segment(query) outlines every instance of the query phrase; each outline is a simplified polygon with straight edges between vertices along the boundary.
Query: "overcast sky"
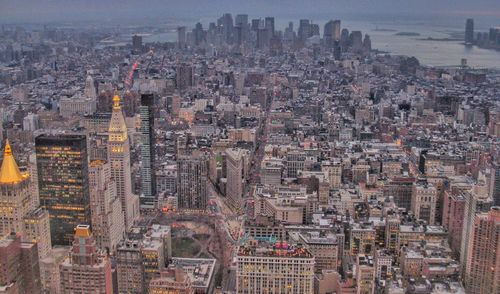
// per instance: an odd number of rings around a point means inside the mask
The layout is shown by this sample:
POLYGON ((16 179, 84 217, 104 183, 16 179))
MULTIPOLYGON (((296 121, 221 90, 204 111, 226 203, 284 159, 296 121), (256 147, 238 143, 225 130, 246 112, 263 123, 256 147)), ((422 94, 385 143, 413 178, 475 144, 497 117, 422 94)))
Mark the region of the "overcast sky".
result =
POLYGON ((461 20, 466 17, 482 18, 500 25, 500 0, 309 0, 203 0, 90 0, 0 0, 0 23, 26 22, 77 21, 95 20, 114 21, 125 19, 132 19, 136 20, 158 18, 204 18, 228 12, 235 14, 246 13, 252 16, 302 17, 307 18, 315 17, 334 18, 376 16, 380 18, 400 15, 405 16, 425 17, 427 15, 442 15, 461 20))

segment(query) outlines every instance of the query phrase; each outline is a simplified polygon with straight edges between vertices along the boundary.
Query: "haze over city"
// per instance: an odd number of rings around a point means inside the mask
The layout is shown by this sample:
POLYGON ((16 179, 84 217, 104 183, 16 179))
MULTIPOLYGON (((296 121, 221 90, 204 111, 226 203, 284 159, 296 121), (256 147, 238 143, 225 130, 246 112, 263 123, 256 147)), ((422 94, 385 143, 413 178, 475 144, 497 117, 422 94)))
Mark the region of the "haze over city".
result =
POLYGON ((458 17, 481 17, 490 21, 498 20, 500 16, 500 4, 494 0, 480 0, 476 1, 456 0, 443 0, 437 1, 423 0, 409 0, 405 1, 391 0, 317 0, 313 1, 295 0, 252 0, 248 1, 236 0, 204 0, 200 1, 190 0, 183 1, 163 0, 90 0, 86 1, 74 0, 20 0, 16 1, 0 0, 0 22, 46 22, 69 21, 97 21, 119 20, 126 23, 128 18, 134 21, 149 19, 164 19, 181 17, 186 18, 201 18, 212 17, 220 14, 221 10, 252 15, 262 15, 267 14, 279 17, 326 17, 333 15, 358 19, 365 17, 380 20, 385 17, 391 18, 412 17, 418 18, 422 17, 426 20, 433 16, 458 17))

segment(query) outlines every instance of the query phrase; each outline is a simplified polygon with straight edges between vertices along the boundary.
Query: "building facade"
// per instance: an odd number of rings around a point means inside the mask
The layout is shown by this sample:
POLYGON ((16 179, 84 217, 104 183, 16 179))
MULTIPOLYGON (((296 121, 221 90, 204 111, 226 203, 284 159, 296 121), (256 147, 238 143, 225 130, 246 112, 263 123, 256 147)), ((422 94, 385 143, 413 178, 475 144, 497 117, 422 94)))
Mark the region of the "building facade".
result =
POLYGON ((41 206, 49 211, 52 243, 54 245, 66 245, 71 244, 75 227, 80 224, 91 224, 88 173, 88 166, 86 137, 83 135, 40 135, 35 140, 40 201, 41 206))
POLYGON ((140 200, 141 207, 148 208, 154 208, 157 201, 156 196, 155 169, 154 165, 155 159, 155 146, 154 123, 154 95, 150 94, 143 94, 141 97, 141 105, 139 109, 141 122, 141 164, 142 162, 141 171, 141 180, 142 194, 140 200))
POLYGON ((111 262, 107 256, 97 248, 95 240, 91 233, 89 225, 78 225, 75 230, 74 240, 72 249, 68 258, 60 264, 60 285, 61 293, 89 293, 112 294, 113 290, 111 267, 111 262))
POLYGON ((314 289, 314 258, 308 250, 302 247, 297 247, 281 242, 274 244, 260 244, 250 239, 248 243, 240 247, 237 254, 236 293, 297 293, 313 293, 314 289))
POLYGON ((126 124, 120 103, 120 97, 116 94, 113 98, 113 104, 112 115, 109 127, 108 150, 108 161, 111 166, 111 175, 116 184, 117 195, 121 200, 122 208, 124 215, 124 221, 126 230, 128 230, 139 216, 139 198, 132 193, 131 167, 130 160, 130 146, 126 124))
POLYGON ((181 209, 191 209, 202 210, 206 209, 208 198, 207 186, 208 176, 208 162, 204 156, 200 154, 201 155, 189 156, 180 156, 177 161, 177 181, 178 207, 181 209))
POLYGON ((121 201, 116 192, 116 183, 112 178, 110 164, 101 160, 96 160, 89 163, 90 200, 92 228, 97 247, 103 250, 107 248, 111 253, 115 251, 117 245, 124 236, 125 232, 124 219, 124 215, 122 210, 121 201))

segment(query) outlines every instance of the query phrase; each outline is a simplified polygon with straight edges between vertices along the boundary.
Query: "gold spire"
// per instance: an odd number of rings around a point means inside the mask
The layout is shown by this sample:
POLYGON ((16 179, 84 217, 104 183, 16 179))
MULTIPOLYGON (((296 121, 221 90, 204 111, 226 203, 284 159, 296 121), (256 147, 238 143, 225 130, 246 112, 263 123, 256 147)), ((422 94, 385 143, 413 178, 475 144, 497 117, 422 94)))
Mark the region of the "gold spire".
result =
POLYGON ((116 109, 121 109, 120 102, 120 98, 118 94, 118 91, 115 91, 115 94, 113 98, 113 108, 116 109))
POLYGON ((24 180, 28 175, 22 175, 18 167, 14 157, 12 153, 12 150, 8 140, 6 142, 4 153, 3 161, 0 170, 0 184, 13 184, 18 183, 24 180))
POLYGON ((113 99, 113 106, 112 115, 108 131, 109 131, 109 141, 116 142, 123 142, 127 140, 128 136, 127 132, 127 128, 123 114, 120 104, 120 98, 116 90, 113 99))

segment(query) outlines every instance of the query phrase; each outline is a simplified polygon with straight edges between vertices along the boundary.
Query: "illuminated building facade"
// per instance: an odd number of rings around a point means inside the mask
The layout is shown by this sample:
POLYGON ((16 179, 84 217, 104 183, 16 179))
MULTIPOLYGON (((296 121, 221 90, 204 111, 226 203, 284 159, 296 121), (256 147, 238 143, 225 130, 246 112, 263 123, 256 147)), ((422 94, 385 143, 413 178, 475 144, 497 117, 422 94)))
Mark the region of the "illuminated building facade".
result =
POLYGON ((96 160, 89 163, 90 200, 91 214, 93 235, 94 235, 98 248, 103 249, 108 249, 114 253, 117 245, 123 237, 125 232, 124 221, 120 198, 117 196, 115 183, 111 177, 111 171, 110 164, 101 160, 96 160))
POLYGON ((121 199, 122 208, 124 215, 125 228, 128 230, 139 216, 139 197, 138 197, 132 193, 130 158, 130 145, 128 137, 127 128, 120 103, 120 97, 116 94, 113 99, 113 105, 111 121, 109 126, 108 151, 108 161, 111 166, 111 175, 116 184, 116 189, 118 197, 121 199))
POLYGON ((4 236, 8 235, 12 232, 24 232, 24 217, 31 211, 32 205, 30 194, 29 174, 20 172, 13 156, 10 145, 8 141, 5 147, 3 159, 0 171, 0 236, 4 236))
POLYGON ((83 135, 70 135, 62 134, 60 135, 40 135, 35 140, 40 201, 41 206, 49 211, 52 242, 53 245, 70 245, 73 239, 74 229, 78 224, 91 224, 88 173, 88 167, 86 137, 83 135))
POLYGON ((250 239, 247 243, 239 247, 237 255, 236 292, 241 294, 250 293, 313 293, 314 289, 314 270, 315 260, 311 253, 305 248, 300 246, 290 245, 285 242, 279 242, 274 244, 265 242, 257 242, 250 239))

